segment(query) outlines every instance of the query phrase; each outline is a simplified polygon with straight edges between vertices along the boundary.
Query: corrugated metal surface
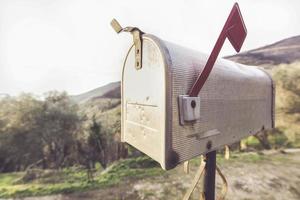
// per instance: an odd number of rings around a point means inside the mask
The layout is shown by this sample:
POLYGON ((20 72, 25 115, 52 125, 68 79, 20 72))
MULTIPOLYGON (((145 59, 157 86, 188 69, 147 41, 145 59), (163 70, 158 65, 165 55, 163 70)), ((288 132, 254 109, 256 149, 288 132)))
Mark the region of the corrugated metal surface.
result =
POLYGON ((246 66, 234 63, 220 58, 216 63, 207 81, 201 91, 199 95, 201 99, 201 119, 196 123, 183 126, 179 126, 178 99, 178 95, 188 94, 189 90, 206 63, 208 56, 167 42, 161 42, 168 50, 171 63, 170 67, 172 72, 172 140, 172 150, 176 153, 178 158, 177 162, 181 162, 222 146, 232 143, 257 132, 264 128, 267 129, 272 128, 272 105, 273 98, 272 85, 272 81, 266 73, 256 67, 246 66), (210 137, 206 137, 208 131, 220 132, 214 135, 210 137), (206 148, 209 140, 212 145, 211 149, 206 148))

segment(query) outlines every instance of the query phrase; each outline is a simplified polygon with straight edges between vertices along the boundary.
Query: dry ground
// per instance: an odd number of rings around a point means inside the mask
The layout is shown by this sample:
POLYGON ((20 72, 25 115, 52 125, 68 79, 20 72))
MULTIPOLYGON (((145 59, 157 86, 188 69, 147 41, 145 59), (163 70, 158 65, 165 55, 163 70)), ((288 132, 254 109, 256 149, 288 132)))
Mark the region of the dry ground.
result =
MULTIPOLYGON (((252 155, 247 155, 237 158, 226 160, 221 159, 219 165, 223 172, 227 178, 229 185, 229 190, 226 199, 235 200, 250 200, 254 199, 275 200, 300 200, 300 152, 284 154, 280 153, 272 154, 266 154, 262 156, 252 155)), ((181 166, 167 172, 161 176, 135 180, 127 180, 113 187, 95 190, 79 193, 41 197, 23 198, 25 200, 81 200, 100 199, 106 200, 127 199, 131 200, 142 199, 148 200, 157 199, 176 199, 180 200, 189 186, 199 163, 193 162, 190 175, 184 174, 181 166)), ((217 177, 217 192, 220 192, 220 179, 217 177)), ((194 194, 193 199, 198 199, 199 189, 194 194)))

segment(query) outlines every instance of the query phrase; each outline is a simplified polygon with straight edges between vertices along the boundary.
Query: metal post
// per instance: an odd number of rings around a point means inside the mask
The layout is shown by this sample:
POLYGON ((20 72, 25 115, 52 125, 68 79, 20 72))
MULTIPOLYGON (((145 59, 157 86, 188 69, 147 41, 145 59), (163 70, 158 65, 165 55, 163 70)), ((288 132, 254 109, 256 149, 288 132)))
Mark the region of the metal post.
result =
POLYGON ((216 151, 212 151, 212 152, 207 153, 205 158, 206 162, 204 178, 204 192, 205 200, 215 200, 215 183, 216 165, 216 151))

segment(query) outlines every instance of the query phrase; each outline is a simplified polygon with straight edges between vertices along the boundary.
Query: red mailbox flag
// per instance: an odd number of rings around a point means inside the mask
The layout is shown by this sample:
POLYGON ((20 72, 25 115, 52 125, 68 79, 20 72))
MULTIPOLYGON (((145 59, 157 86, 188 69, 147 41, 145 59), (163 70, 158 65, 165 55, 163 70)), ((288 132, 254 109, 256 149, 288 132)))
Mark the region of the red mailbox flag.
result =
POLYGON ((235 3, 225 24, 214 47, 204 68, 202 72, 198 77, 196 81, 192 87, 189 93, 189 96, 193 96, 194 97, 198 96, 199 93, 207 79, 212 69, 221 49, 224 43, 226 38, 228 38, 228 39, 236 51, 239 52, 247 34, 247 31, 242 17, 240 11, 239 7, 237 3, 235 3))

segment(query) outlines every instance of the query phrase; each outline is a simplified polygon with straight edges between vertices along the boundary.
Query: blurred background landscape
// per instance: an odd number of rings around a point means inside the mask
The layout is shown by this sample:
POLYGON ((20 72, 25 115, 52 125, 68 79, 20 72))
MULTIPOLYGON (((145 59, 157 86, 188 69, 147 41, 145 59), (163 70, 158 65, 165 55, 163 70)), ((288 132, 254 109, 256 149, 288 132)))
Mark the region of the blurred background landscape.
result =
MULTIPOLYGON (((65 92, 50 91, 42 97, 26 93, 15 96, 0 94, 0 198, 14 198, 29 197, 25 199, 166 199, 181 199, 189 185, 199 162, 198 158, 193 160, 190 174, 184 174, 181 166, 169 171, 163 171, 157 163, 130 146, 120 143, 120 82, 113 82, 85 93, 77 95, 69 95, 65 92)), ((271 74, 276 84, 276 126, 274 130, 260 133, 230 146, 231 155, 229 160, 224 159, 224 151, 220 150, 218 156, 218 163, 228 180, 229 184, 228 199, 300 199, 300 134, 300 36, 294 36, 257 49, 251 50, 225 58, 248 65, 254 65, 262 67, 271 74)), ((194 198, 198 199, 196 191, 194 198)), ((220 185, 218 180, 218 190, 220 185)))
MULTIPOLYGON (((157 163, 134 148, 120 142, 121 110, 120 89, 121 67, 128 48, 132 43, 132 36, 125 34, 116 35, 109 23, 114 18, 118 19, 123 26, 136 26, 147 33, 152 33, 164 40, 209 54, 232 7, 236 0, 221 1, 217 0, 154 0, 145 3, 138 0, 111 0, 107 1, 89 0, 0 0, 0 199, 49 200, 88 200, 92 199, 115 200, 171 200, 180 200, 188 189, 200 163, 200 158, 191 159, 191 169, 189 174, 184 174, 182 165, 168 171, 163 171, 157 163)), ((238 0, 248 33, 241 53, 230 56, 234 50, 227 40, 219 55, 235 62, 262 67, 271 74, 276 85, 276 121, 274 130, 262 132, 231 145, 229 159, 225 158, 225 149, 219 149, 217 156, 217 162, 229 184, 227 199, 234 200, 300 200, 300 25, 300 0, 238 0)), ((193 195, 193 199, 199 199, 199 194, 202 189, 200 183, 193 195)), ((221 189, 221 179, 217 176, 217 195, 221 189)))

